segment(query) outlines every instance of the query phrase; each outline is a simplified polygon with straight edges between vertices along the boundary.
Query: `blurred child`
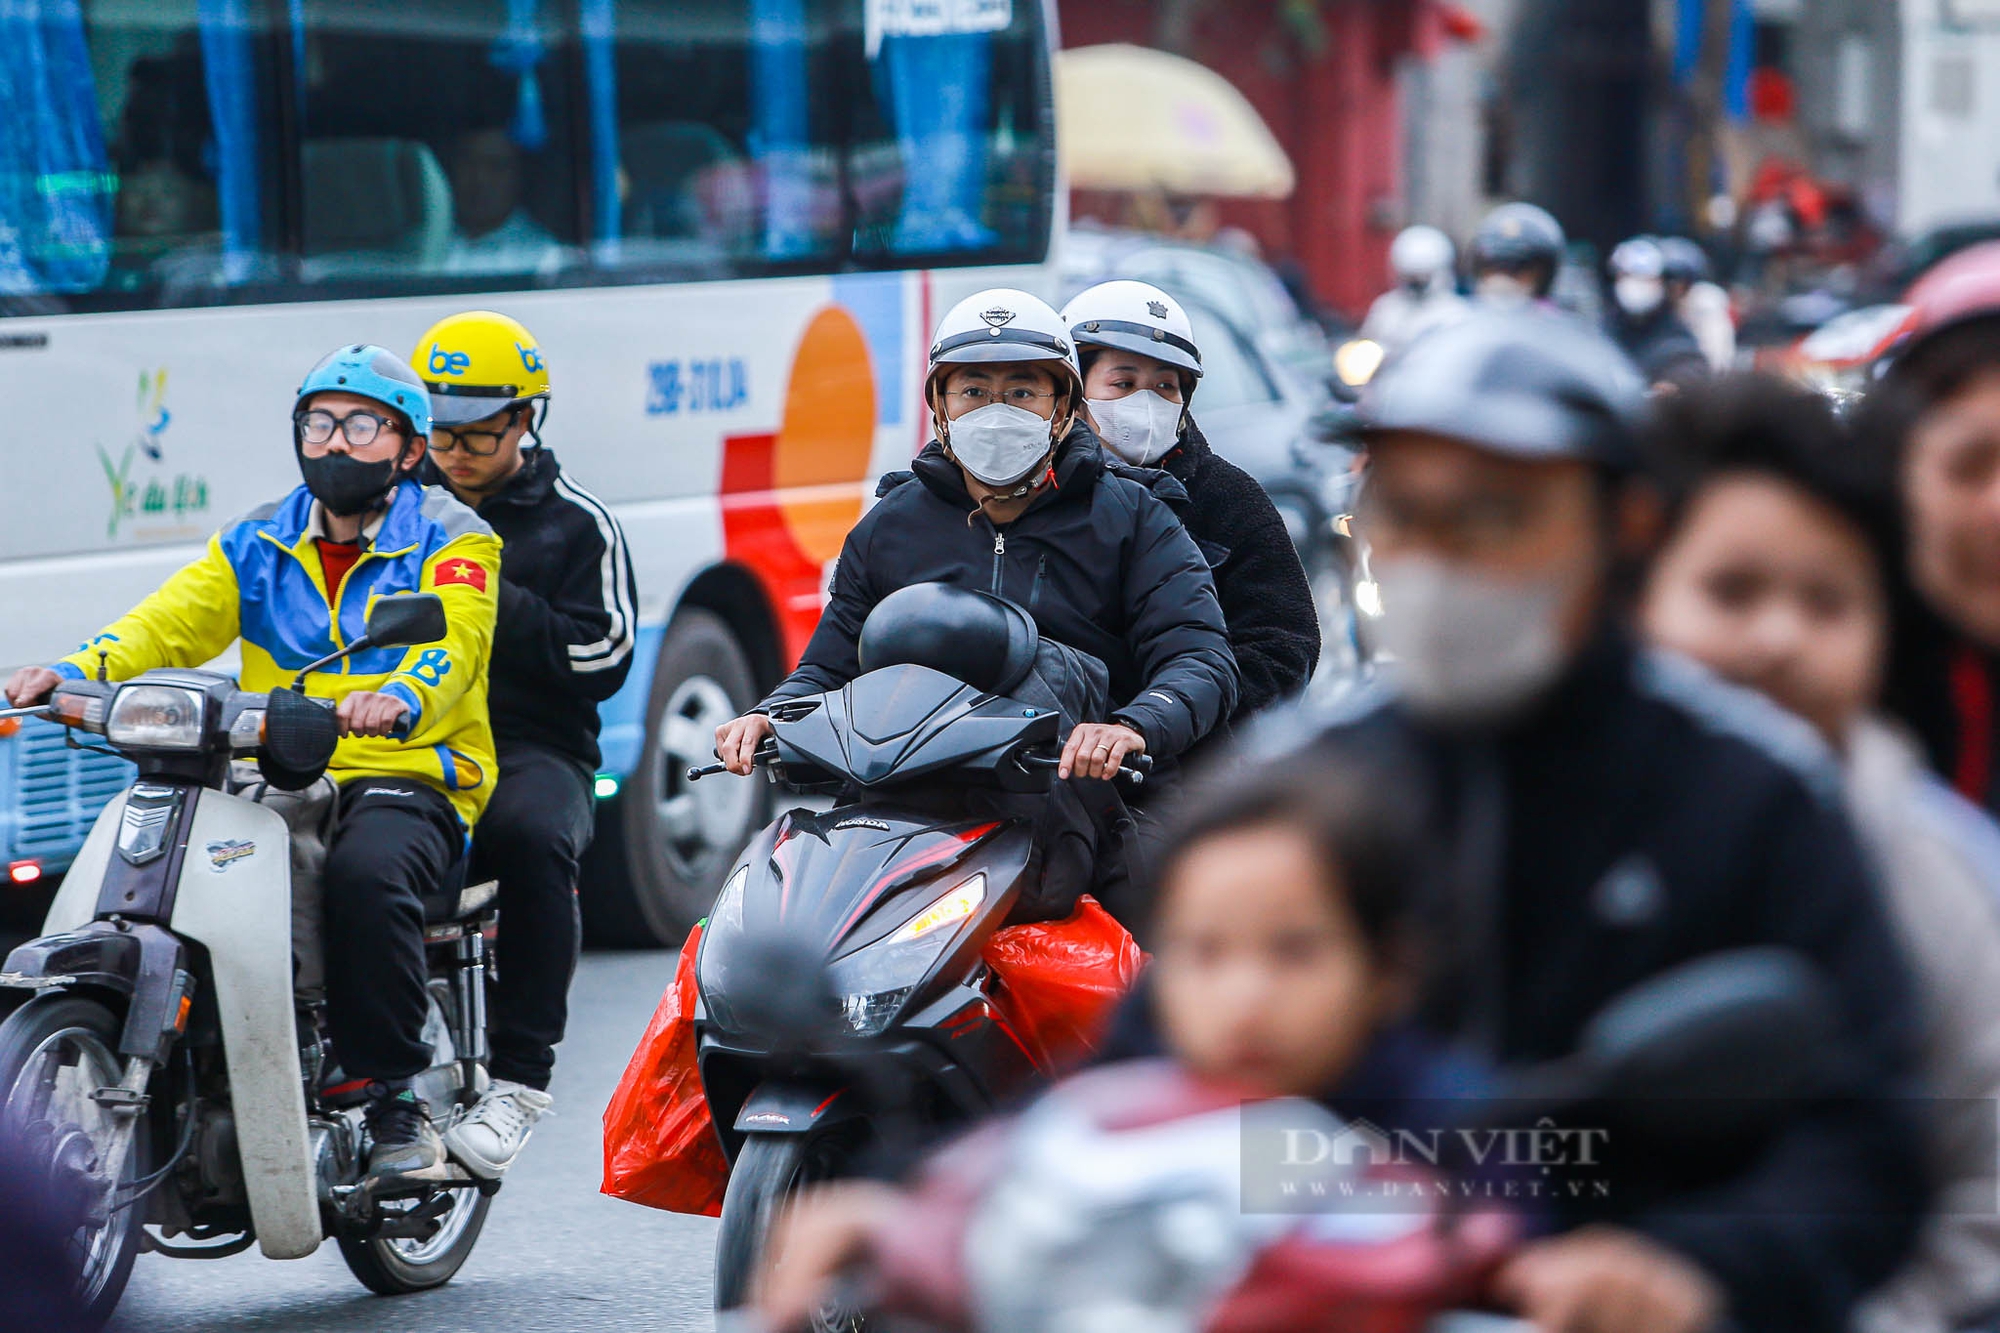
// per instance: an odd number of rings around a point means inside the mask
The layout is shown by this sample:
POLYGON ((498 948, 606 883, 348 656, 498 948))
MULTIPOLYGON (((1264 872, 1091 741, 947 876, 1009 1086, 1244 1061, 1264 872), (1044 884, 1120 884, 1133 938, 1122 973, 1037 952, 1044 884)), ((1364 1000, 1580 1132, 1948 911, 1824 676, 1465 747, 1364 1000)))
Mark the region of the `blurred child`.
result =
POLYGON ((1653 642, 1692 656, 1731 681, 1760 691, 1808 722, 1844 761, 1847 803, 1877 868, 1922 986, 1924 1071, 1937 1102, 1927 1142, 1939 1195, 1918 1249, 1888 1286, 1859 1307, 1857 1329, 1946 1331, 1992 1308, 2000 1298, 2000 1216, 1995 1216, 1995 1107, 2000 1086, 2000 830, 1930 774, 1916 745, 1875 713, 1890 640, 1888 564, 1897 548, 1894 499, 1821 397, 1773 380, 1744 376, 1661 401, 1651 444, 1669 496, 1669 528, 1640 600, 1642 626, 1653 642))
MULTIPOLYGON (((1392 1118, 1396 1104, 1467 1093, 1473 1084, 1402 1021, 1414 991, 1418 954, 1413 909, 1419 802, 1379 766, 1357 762, 1334 767, 1322 758, 1295 759, 1192 792, 1160 860, 1148 978, 1156 1021, 1173 1071, 1135 1062, 1099 1068, 1060 1084, 1054 1093, 1091 1101, 1093 1085, 1118 1078, 1170 1101, 1189 1081, 1223 1103, 1304 1096, 1332 1104, 1363 1099, 1372 1117, 1392 1118)), ((822 1300, 835 1273, 879 1259, 888 1223, 942 1188, 970 1195, 990 1177, 1011 1124, 1002 1120, 947 1149, 908 1191, 877 1184, 846 1183, 823 1189, 793 1209, 769 1251, 783 1257, 764 1272, 758 1310, 774 1329, 794 1327, 822 1300)))

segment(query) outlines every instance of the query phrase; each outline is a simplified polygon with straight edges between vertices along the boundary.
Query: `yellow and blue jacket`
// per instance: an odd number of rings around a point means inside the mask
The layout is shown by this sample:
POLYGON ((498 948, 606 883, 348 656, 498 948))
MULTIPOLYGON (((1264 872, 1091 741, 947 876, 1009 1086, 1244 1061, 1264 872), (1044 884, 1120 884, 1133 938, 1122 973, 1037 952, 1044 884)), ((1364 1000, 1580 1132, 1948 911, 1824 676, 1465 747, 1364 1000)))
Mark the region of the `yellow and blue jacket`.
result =
POLYGON ((408 703, 413 717, 406 739, 343 737, 327 772, 338 783, 380 775, 415 778, 443 790, 469 832, 485 805, 498 772, 487 709, 488 666, 498 603, 501 542, 486 523, 442 488, 403 481, 385 512, 363 532, 362 553, 329 600, 316 538, 323 537, 316 504, 305 487, 235 519, 209 540, 207 552, 54 668, 69 677, 95 676, 101 652, 109 679, 124 680, 154 668, 200 666, 242 639, 241 688, 262 692, 286 686, 302 667, 343 647, 364 632, 368 609, 376 597, 421 591, 438 593, 445 607, 448 635, 438 643, 407 648, 367 649, 307 678, 307 694, 336 700, 361 690, 387 693, 408 703))

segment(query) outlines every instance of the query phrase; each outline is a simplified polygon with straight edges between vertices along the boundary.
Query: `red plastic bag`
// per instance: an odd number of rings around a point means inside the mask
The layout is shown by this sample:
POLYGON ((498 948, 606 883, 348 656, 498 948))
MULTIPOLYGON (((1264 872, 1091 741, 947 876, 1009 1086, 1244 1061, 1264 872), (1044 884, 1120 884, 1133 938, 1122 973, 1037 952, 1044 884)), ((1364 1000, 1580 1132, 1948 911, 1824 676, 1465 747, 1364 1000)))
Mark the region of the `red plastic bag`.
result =
POLYGON ((982 955, 997 981, 994 1001, 1046 1070, 1062 1070, 1078 1064, 1102 1039, 1117 1004, 1129 990, 1146 958, 1129 932, 1087 894, 1068 918, 1002 928, 989 938, 982 955))
POLYGON ((697 924, 684 945, 675 974, 604 1113, 604 1171, 600 1192, 657 1209, 719 1217, 730 1168, 712 1123, 697 1068, 693 1016, 696 999, 696 961, 703 927, 697 924))

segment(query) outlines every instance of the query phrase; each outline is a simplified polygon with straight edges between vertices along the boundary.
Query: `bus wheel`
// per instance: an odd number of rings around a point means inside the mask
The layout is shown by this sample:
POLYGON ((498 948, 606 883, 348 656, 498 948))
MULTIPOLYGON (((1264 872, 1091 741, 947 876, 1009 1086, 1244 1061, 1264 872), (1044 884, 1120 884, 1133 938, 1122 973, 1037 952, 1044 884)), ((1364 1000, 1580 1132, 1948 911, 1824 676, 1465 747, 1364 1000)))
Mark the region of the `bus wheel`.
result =
POLYGON ((679 946, 690 927, 708 908, 731 864, 767 814, 769 787, 761 777, 716 776, 690 784, 685 769, 713 762, 714 729, 757 702, 754 678, 748 659, 726 622, 711 612, 687 607, 676 614, 665 635, 648 702, 646 743, 641 761, 616 799, 601 804, 596 839, 581 882, 581 908, 590 942, 617 947, 679 946))

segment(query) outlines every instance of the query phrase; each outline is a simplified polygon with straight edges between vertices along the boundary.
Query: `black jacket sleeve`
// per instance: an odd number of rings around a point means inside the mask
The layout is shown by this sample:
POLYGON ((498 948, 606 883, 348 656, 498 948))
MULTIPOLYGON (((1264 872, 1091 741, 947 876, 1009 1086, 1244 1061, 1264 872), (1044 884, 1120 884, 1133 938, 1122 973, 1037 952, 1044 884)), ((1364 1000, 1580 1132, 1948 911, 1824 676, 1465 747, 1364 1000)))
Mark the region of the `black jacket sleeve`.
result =
POLYGON ((636 585, 620 527, 606 512, 598 521, 577 520, 561 560, 565 575, 551 598, 501 576, 492 656, 495 671, 603 702, 620 689, 630 671, 635 629, 636 585))
POLYGON ((1205 462, 1186 523, 1200 544, 1226 548, 1228 553, 1213 572, 1230 642, 1241 674, 1241 689, 1233 716, 1240 719, 1304 692, 1320 656, 1321 638, 1314 597, 1296 549, 1273 502, 1253 477, 1217 455, 1205 462))
POLYGON ((765 712, 782 700, 839 688, 859 675, 858 640, 863 623, 879 598, 869 583, 866 550, 882 507, 876 507, 848 534, 836 564, 828 601, 802 655, 798 667, 752 711, 765 712))
POLYGON ((1762 933, 1773 942, 1796 948, 1816 962, 1831 982, 1843 1012, 1846 1039, 1835 1097, 1798 1117, 1747 1171, 1637 1219, 1638 1228, 1695 1258, 1727 1291, 1735 1324, 1745 1330, 1842 1330, 1853 1301, 1890 1274, 1910 1245, 1926 1195, 1912 1086, 1916 1020, 1910 980, 1883 905, 1845 820, 1794 783, 1765 822, 1771 833, 1761 864, 1751 867, 1765 919, 1762 933))
POLYGON ((1113 716, 1137 727, 1146 736, 1148 752, 1161 759, 1178 756, 1234 712, 1240 679, 1209 565, 1179 519, 1167 505, 1134 485, 1128 492, 1135 500, 1134 539, 1125 575, 1126 633, 1144 683, 1137 697, 1118 706, 1113 716))

